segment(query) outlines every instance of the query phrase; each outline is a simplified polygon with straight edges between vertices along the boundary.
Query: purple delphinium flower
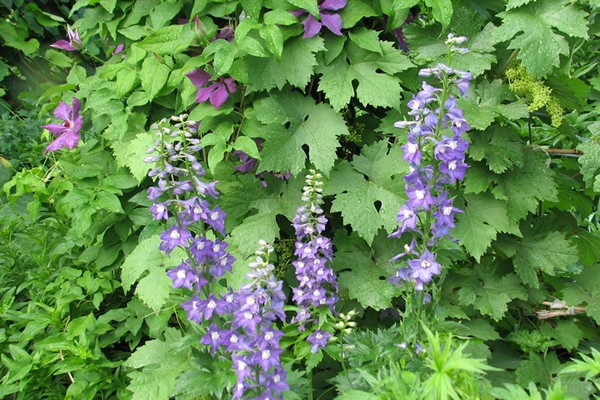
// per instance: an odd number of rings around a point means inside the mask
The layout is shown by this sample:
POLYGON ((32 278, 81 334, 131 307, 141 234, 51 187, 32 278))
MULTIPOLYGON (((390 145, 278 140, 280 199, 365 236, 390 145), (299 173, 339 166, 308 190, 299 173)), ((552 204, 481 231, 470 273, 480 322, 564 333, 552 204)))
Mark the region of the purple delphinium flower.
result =
POLYGON ((282 399, 281 392, 289 388, 285 380, 286 374, 280 359, 282 351, 279 343, 284 334, 273 325, 277 320, 285 321, 284 311, 285 295, 282 290, 282 282, 277 280, 273 273, 274 266, 267 261, 274 250, 265 241, 260 241, 260 248, 256 253, 256 259, 248 265, 251 270, 246 276, 249 282, 232 294, 229 310, 229 321, 222 324, 224 327, 211 326, 202 338, 202 343, 210 345, 213 352, 220 347, 231 353, 234 369, 238 378, 233 393, 233 399, 248 398, 282 399))
POLYGON ((197 103, 201 103, 209 100, 213 107, 218 108, 226 101, 230 93, 234 93, 237 88, 235 81, 231 78, 217 78, 213 83, 209 84, 210 76, 206 71, 199 69, 191 72, 186 75, 198 89, 196 99, 197 103))
POLYGON ((72 101, 72 106, 70 106, 66 103, 61 101, 54 111, 54 115, 56 118, 65 121, 61 124, 50 124, 42 126, 42 128, 46 129, 56 136, 59 136, 45 148, 45 153, 58 150, 62 148, 72 149, 76 147, 80 140, 80 134, 79 132, 83 124, 83 119, 79 114, 81 107, 81 103, 79 99, 75 98, 72 101))
POLYGON ((293 299, 300 309, 292 321, 300 323, 300 329, 304 329, 306 323, 311 320, 313 312, 322 307, 328 308, 331 312, 335 312, 335 304, 338 298, 337 293, 338 288, 337 277, 329 265, 333 257, 333 246, 330 239, 322 235, 327 223, 327 218, 323 215, 322 204, 322 175, 311 169, 306 177, 306 185, 303 190, 302 200, 305 204, 299 207, 293 220, 293 226, 296 233, 295 254, 298 258, 293 263, 299 283, 293 290, 294 294, 293 299))
POLYGON ((203 178, 205 171, 195 158, 200 150, 199 140, 193 136, 198 123, 187 120, 187 116, 171 117, 171 123, 165 119, 152 127, 157 131, 158 139, 148 153, 153 154, 145 160, 158 165, 148 174, 159 182, 148 190, 148 197, 155 202, 150 209, 155 220, 163 220, 176 219, 169 228, 160 235, 161 241, 159 248, 169 255, 177 247, 187 250, 189 257, 175 268, 168 270, 167 275, 172 279, 174 288, 186 288, 193 291, 192 299, 181 305, 188 312, 188 319, 199 323, 212 318, 214 314, 221 314, 227 311, 226 302, 210 293, 208 285, 215 282, 231 269, 235 259, 226 249, 228 244, 220 239, 211 240, 193 233, 192 224, 201 224, 205 230, 211 229, 225 236, 224 222, 226 215, 217 205, 212 209, 207 198, 217 198, 216 182, 204 183, 203 178), (157 199, 167 196, 171 198, 161 201, 157 199))
MULTIPOLYGON (((454 215, 463 211, 453 206, 453 201, 444 186, 464 180, 468 166, 465 162, 465 154, 469 143, 461 137, 470 127, 457 103, 456 97, 450 93, 450 88, 456 88, 463 96, 468 89, 471 74, 461 71, 457 71, 444 64, 439 64, 435 67, 423 69, 418 74, 424 77, 434 77, 443 81, 444 90, 437 88, 426 82, 422 82, 422 89, 407 104, 414 121, 399 121, 394 125, 402 130, 408 128, 407 143, 402 147, 404 160, 409 161, 410 171, 404 178, 406 183, 405 188, 408 199, 400 209, 397 219, 400 227, 389 237, 399 237, 407 233, 414 237, 406 251, 392 258, 391 261, 400 263, 396 275, 389 280, 397 285, 409 280, 417 291, 423 290, 425 284, 429 283, 434 276, 441 273, 441 265, 436 261, 433 249, 440 239, 450 234, 450 230, 454 227, 454 215), (415 243, 415 234, 422 239, 420 244, 415 243), (430 152, 422 149, 433 149, 433 158, 430 152)), ((449 34, 447 42, 450 53, 465 53, 454 45, 463 43, 467 39, 449 34)))
POLYGON ((331 336, 329 333, 322 330, 317 330, 307 337, 307 341, 312 345, 311 352, 316 353, 320 349, 324 348, 327 344, 331 336))
POLYGON ((308 14, 304 21, 301 23, 304 27, 304 38, 310 38, 318 34, 321 30, 323 26, 327 27, 332 33, 338 36, 342 36, 342 21, 341 16, 334 12, 340 10, 346 6, 348 0, 320 0, 318 4, 320 21, 316 19, 313 15, 309 14, 307 10, 295 10, 291 12, 297 17, 308 14))
POLYGON ((68 51, 76 51, 82 49, 83 45, 82 41, 79 34, 78 29, 72 30, 70 26, 67 26, 67 30, 68 40, 62 39, 50 45, 52 47, 53 47, 68 51))

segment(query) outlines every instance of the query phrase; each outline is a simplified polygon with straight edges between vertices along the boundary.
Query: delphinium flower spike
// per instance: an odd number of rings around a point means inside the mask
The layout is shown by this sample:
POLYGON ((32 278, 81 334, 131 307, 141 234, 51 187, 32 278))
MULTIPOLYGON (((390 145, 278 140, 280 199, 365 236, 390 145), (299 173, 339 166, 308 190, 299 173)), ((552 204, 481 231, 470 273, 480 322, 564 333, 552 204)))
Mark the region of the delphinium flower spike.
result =
MULTIPOLYGON (((465 153, 469 144, 462 136, 470 127, 457 103, 457 99, 451 92, 455 87, 462 96, 467 92, 471 78, 471 73, 455 70, 444 64, 439 64, 435 67, 423 69, 419 72, 419 76, 436 78, 442 82, 441 88, 435 87, 426 82, 422 82, 422 89, 407 104, 410 110, 408 114, 414 118, 409 121, 397 121, 396 127, 402 129, 408 128, 407 143, 402 147, 404 160, 410 163, 410 172, 404 177, 406 192, 408 199, 398 212, 397 220, 400 227, 389 237, 399 237, 407 233, 413 238, 403 253, 393 257, 392 262, 401 261, 401 266, 391 281, 398 284, 409 280, 418 292, 437 275, 441 274, 441 266, 435 255, 435 247, 443 237, 447 237, 454 226, 454 215, 463 211, 455 207, 447 187, 463 180, 468 166, 465 162, 465 153)), ((456 53, 463 54, 469 50, 458 46, 468 39, 450 34, 447 40, 449 55, 456 53)))
MULTIPOLYGON (((337 277, 330 265, 333 255, 333 247, 330 239, 322 235, 327 223, 321 207, 323 203, 322 197, 323 187, 322 176, 314 170, 310 170, 306 177, 306 185, 303 189, 302 200, 304 204, 298 208, 293 223, 296 235, 295 254, 298 258, 293 263, 299 283, 297 287, 293 289, 294 294, 293 299, 300 309, 292 321, 300 323, 300 329, 304 329, 306 324, 314 320, 316 311, 325 308, 335 313, 335 304, 338 299, 337 292, 338 288, 337 277)), ((317 331, 310 335, 308 339, 315 349, 324 347, 330 335, 317 331)))
POLYGON ((183 303, 182 308, 187 311, 188 320, 199 323, 209 319, 221 310, 217 305, 218 300, 209 288, 209 283, 214 282, 231 270, 235 259, 227 250, 228 243, 217 238, 213 240, 207 238, 206 232, 210 230, 224 236, 224 222, 226 215, 218 206, 211 207, 209 199, 218 197, 216 182, 204 182, 205 171, 196 156, 200 151, 199 139, 194 137, 197 122, 186 119, 186 115, 172 117, 170 121, 164 119, 152 126, 158 137, 156 143, 147 153, 155 155, 147 157, 146 161, 158 165, 149 172, 150 176, 157 180, 157 185, 148 189, 148 198, 154 202, 150 210, 155 220, 163 220, 171 222, 169 228, 160 235, 161 241, 159 248, 167 254, 178 248, 184 249, 188 257, 177 266, 166 273, 172 279, 174 288, 186 288, 192 291, 190 300, 183 303))
POLYGON ((233 399, 282 399, 282 391, 289 389, 286 379, 286 373, 281 363, 280 356, 282 352, 279 342, 283 334, 275 325, 276 320, 285 321, 284 311, 285 295, 282 290, 282 281, 276 279, 273 273, 274 266, 268 262, 273 251, 272 247, 261 239, 259 250, 255 253, 256 259, 248 265, 251 270, 246 276, 248 282, 237 291, 230 294, 229 301, 217 302, 215 308, 224 310, 220 315, 230 314, 230 318, 221 328, 216 324, 212 324, 202 339, 202 343, 210 345, 214 353, 220 347, 231 354, 233 366, 238 379, 233 392, 233 399))

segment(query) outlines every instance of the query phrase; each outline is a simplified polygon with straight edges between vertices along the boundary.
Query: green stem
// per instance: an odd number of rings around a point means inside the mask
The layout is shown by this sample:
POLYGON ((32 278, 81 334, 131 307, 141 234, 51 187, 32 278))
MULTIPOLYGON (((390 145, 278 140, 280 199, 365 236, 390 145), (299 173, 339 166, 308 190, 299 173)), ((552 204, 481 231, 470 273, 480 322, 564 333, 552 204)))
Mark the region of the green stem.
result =
POLYGON ((312 369, 308 371, 308 377, 310 384, 307 400, 313 400, 313 374, 312 369))

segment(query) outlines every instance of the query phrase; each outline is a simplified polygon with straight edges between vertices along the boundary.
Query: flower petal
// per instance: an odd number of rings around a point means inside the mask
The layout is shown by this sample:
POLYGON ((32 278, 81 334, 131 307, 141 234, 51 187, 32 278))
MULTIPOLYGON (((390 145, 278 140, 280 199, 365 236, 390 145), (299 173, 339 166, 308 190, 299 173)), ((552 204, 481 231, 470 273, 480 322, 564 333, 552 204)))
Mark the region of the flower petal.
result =
POLYGON ((338 36, 342 36, 341 27, 342 29, 342 20, 340 16, 336 14, 321 13, 322 24, 326 26, 331 32, 338 36))
POLYGON ((78 145, 80 138, 79 132, 71 131, 69 130, 60 136, 46 147, 45 152, 46 153, 50 151, 54 151, 58 150, 62 148, 73 149, 78 145))
POLYGON ((299 16, 306 14, 307 12, 308 11, 304 10, 300 9, 302 10, 291 10, 290 13, 297 17, 301 17, 299 16))
POLYGON ((71 121, 72 121, 76 120, 79 116, 79 114, 81 107, 81 103, 79 99, 75 98, 73 98, 72 102, 72 106, 71 121))
POLYGON ((50 45, 52 47, 53 47, 68 51, 76 51, 77 49, 69 42, 65 40, 62 39, 50 45))
POLYGON ((196 93, 196 103, 204 103, 210 96, 214 89, 212 84, 208 87, 198 89, 198 93, 196 93))
POLYGON ((57 135, 61 135, 66 132, 68 128, 61 124, 47 124, 49 125, 44 125, 41 127, 51 132, 52 134, 57 135))
POLYGON ((218 108, 226 101, 229 95, 226 88, 224 84, 218 84, 218 87, 214 90, 212 94, 211 93, 210 101, 213 106, 213 107, 218 108))
POLYGON ((339 10, 343 8, 347 5, 347 0, 325 0, 319 7, 320 10, 339 10))
POLYGON ((66 103, 62 101, 61 101, 56 108, 53 113, 56 118, 65 121, 70 121, 71 119, 72 107, 70 106, 66 103))
POLYGON ((315 19, 312 15, 308 15, 307 17, 302 23, 304 26, 305 31, 303 37, 306 38, 310 38, 316 35, 320 32, 322 25, 320 22, 315 19))
POLYGON ((210 79, 210 75, 206 72, 200 69, 191 72, 186 75, 194 85, 195 86, 199 88, 203 87, 210 79))
POLYGON ((235 81, 234 82, 233 78, 227 78, 223 80, 225 81, 224 82, 229 92, 229 93, 233 93, 236 91, 237 87, 235 81))

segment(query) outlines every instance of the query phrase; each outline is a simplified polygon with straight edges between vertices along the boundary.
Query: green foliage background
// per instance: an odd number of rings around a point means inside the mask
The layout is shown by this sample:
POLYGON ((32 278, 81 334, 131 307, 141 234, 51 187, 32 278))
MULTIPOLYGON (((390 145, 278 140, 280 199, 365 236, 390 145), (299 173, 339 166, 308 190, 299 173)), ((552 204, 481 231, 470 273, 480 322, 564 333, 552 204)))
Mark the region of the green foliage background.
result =
MULTIPOLYGON (((406 389, 389 382, 423 388, 423 398, 527 398, 552 398, 587 398, 595 393, 600 315, 600 212, 600 147, 598 51, 598 1, 491 0, 350 0, 341 13, 344 36, 338 37, 325 30, 311 39, 302 39, 303 28, 289 10, 317 10, 317 0, 132 0, 0 1, 0 107, 2 130, 0 182, 4 184, 0 214, 0 396, 22 399, 53 398, 226 398, 233 376, 226 359, 213 359, 198 346, 201 329, 189 323, 179 306, 184 296, 172 287, 164 271, 180 261, 176 254, 166 258, 157 249, 162 228, 148 213, 146 149, 155 141, 150 123, 185 111, 201 123, 202 159, 222 194, 219 205, 227 212, 227 239, 237 260, 229 284, 240 283, 258 237, 277 244, 279 260, 289 259, 293 231, 289 224, 298 206, 306 168, 311 165, 324 173, 328 232, 336 248, 334 266, 339 276, 342 311, 357 309, 359 329, 344 340, 355 347, 345 355, 352 370, 348 372, 327 357, 314 372, 313 385, 326 393, 323 398, 364 399, 365 392, 382 399, 406 389), (464 183, 452 189, 462 213, 453 232, 460 244, 448 241, 439 256, 444 266, 443 283, 436 286, 428 322, 434 331, 425 340, 454 352, 410 361, 427 373, 416 378, 397 349, 399 322, 384 315, 406 306, 405 293, 386 282, 396 269, 388 261, 405 243, 386 238, 396 227, 395 215, 405 199, 403 176, 407 171, 400 147, 407 138, 392 125, 407 114, 406 103, 421 85, 418 69, 446 61, 446 34, 468 35, 470 53, 454 57, 451 66, 474 73, 470 95, 459 103, 470 125, 469 169, 464 183), (39 128, 60 100, 69 102, 75 96, 83 101, 83 141, 76 150, 40 155, 50 135, 39 128), (196 89, 184 75, 201 67, 214 77, 234 77, 239 87, 220 108, 195 103, 196 89), (63 37, 67 22, 81 33, 85 51, 66 53, 48 46, 63 37), (521 66, 527 69, 530 95, 514 93, 506 73, 521 66), (252 174, 234 172, 238 149, 260 160, 252 174), (537 90, 551 89, 551 97, 563 110, 531 106, 537 90), (234 41, 212 38, 225 25, 235 26, 234 41), (402 28, 410 51, 402 52, 393 30, 402 28), (444 378, 455 391, 437 393, 444 378), (481 380, 471 381, 458 371, 470 370, 481 380), (458 368, 436 371, 435 361, 458 368), (556 312, 552 318, 539 319, 543 310, 556 312), (292 172, 289 182, 272 175, 292 172), (124 53, 112 54, 118 44, 124 44, 124 53), (265 140, 261 150, 255 144, 258 138, 265 140)), ((289 353, 291 399, 306 394, 305 356, 289 353)), ((282 262, 282 277, 294 275, 282 262)))

